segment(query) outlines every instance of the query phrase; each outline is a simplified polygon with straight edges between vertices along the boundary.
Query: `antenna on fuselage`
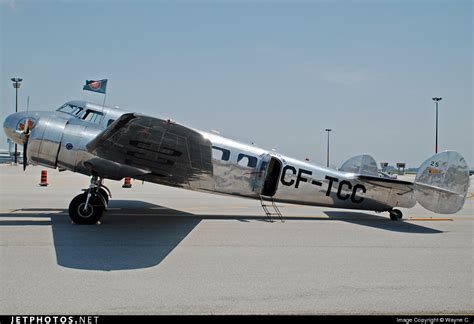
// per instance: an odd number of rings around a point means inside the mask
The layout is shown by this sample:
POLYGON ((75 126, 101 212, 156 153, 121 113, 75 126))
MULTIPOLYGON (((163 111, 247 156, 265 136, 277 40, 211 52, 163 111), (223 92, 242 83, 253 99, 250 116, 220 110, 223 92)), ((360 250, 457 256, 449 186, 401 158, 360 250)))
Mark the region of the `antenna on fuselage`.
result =
POLYGON ((103 124, 102 123, 104 116, 104 110, 107 94, 107 92, 104 92, 104 97, 102 106, 101 111, 101 116, 99 124, 103 124))

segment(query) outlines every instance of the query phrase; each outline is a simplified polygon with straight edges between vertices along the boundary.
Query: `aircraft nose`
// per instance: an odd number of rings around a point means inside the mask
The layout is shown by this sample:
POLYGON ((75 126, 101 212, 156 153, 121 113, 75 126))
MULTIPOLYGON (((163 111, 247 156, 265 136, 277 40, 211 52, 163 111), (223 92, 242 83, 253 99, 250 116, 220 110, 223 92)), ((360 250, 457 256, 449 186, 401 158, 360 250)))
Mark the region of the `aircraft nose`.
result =
POLYGON ((10 115, 6 118, 3 125, 4 131, 8 138, 9 138, 16 143, 21 145, 24 141, 24 138, 20 135, 22 135, 19 128, 20 128, 20 123, 21 121, 26 119, 27 116, 23 113, 22 112, 18 112, 10 115))

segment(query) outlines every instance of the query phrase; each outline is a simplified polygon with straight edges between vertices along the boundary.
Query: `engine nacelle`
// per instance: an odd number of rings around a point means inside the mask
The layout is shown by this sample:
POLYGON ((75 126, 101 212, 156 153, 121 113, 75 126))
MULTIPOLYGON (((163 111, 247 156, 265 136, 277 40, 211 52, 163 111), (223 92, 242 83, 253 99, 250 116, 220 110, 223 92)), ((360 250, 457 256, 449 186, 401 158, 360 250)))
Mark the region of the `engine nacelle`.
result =
POLYGON ((49 116, 43 116, 39 118, 29 136, 27 153, 28 159, 37 164, 38 164, 53 168, 56 168, 57 164, 57 159, 63 133, 67 123, 67 119, 63 119, 53 115, 49 116))
POLYGON ((126 176, 138 176, 147 172, 132 167, 99 158, 87 151, 86 145, 102 131, 98 126, 73 118, 68 120, 56 115, 40 117, 30 135, 28 144, 27 155, 31 162, 48 167, 65 169, 87 175, 95 174, 107 178, 119 180, 126 176))
POLYGON ((27 153, 29 160, 36 164, 38 164, 53 168, 57 167, 85 174, 90 174, 91 170, 84 163, 84 162, 95 157, 86 151, 85 146, 88 142, 100 133, 101 129, 93 125, 88 124, 76 119, 66 119, 56 115, 50 116, 43 116, 38 120, 29 137, 27 153))

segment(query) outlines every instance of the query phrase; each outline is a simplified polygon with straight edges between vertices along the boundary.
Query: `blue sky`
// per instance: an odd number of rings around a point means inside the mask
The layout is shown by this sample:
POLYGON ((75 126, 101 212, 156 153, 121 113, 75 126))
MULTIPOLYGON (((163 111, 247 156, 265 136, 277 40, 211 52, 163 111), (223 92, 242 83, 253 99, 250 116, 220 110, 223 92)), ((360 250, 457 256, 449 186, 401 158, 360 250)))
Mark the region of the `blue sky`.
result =
MULTIPOLYGON (((82 91, 86 79, 109 79, 107 103, 140 112, 173 119, 202 130, 219 130, 222 135, 270 149, 301 159, 308 157, 315 163, 326 164, 326 128, 331 128, 331 162, 338 166, 347 158, 362 153, 372 154, 377 160, 393 164, 402 161, 416 167, 434 152, 435 105, 431 97, 440 96, 439 150, 458 150, 474 166, 473 137, 473 89, 472 78, 473 6, 471 1, 136 1, 24 1, 0 0, 1 19, 0 70, 0 119, 14 111, 14 90, 9 79, 15 75, 24 79, 20 92, 20 105, 23 110, 30 95, 30 110, 53 110, 72 98, 102 103, 102 95, 82 91)), ((2 131, 0 145, 6 148, 6 139, 2 131)))

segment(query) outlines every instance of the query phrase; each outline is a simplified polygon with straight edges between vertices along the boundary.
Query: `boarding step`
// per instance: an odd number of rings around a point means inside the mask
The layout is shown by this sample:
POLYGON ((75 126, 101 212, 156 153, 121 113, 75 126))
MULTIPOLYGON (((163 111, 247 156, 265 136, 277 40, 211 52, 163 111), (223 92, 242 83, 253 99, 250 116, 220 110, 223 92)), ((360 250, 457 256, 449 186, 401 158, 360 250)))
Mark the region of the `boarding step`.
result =
POLYGON ((260 194, 260 199, 262 208, 270 222, 274 222, 272 216, 274 215, 279 217, 282 223, 284 221, 283 217, 278 207, 275 203, 273 197, 268 196, 264 196, 260 194), (274 212, 271 212, 268 208, 268 207, 273 208, 274 212), (266 204, 267 201, 271 202, 271 204, 266 204))

